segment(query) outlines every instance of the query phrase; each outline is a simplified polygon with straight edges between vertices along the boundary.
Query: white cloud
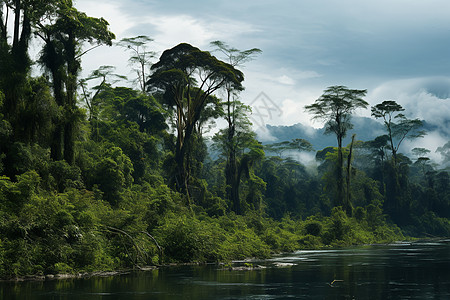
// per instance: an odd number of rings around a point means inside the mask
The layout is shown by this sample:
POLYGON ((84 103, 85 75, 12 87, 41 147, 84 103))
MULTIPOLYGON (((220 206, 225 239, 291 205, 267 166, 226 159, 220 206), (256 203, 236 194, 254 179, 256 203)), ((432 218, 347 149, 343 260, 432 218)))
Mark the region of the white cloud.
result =
POLYGON ((76 8, 80 11, 85 12, 88 16, 100 18, 101 17, 105 19, 109 22, 110 26, 110 30, 119 37, 128 30, 134 26, 138 21, 129 14, 125 14, 121 8, 121 2, 112 0, 113 1, 95 0, 97 1, 86 0, 76 1, 76 8))
POLYGON ((293 85, 295 84, 295 80, 294 80, 290 77, 286 75, 282 75, 282 76, 277 77, 277 81, 282 84, 287 85, 293 85))
POLYGON ((213 40, 216 34, 198 20, 188 15, 174 15, 172 16, 160 16, 162 17, 149 16, 147 20, 143 20, 143 25, 148 26, 150 23, 153 27, 156 33, 150 33, 158 45, 162 46, 163 49, 172 47, 182 42, 186 42, 196 46, 201 47, 206 45, 213 40))
POLYGON ((439 163, 443 160, 440 154, 435 152, 437 148, 442 146, 449 141, 449 137, 443 137, 439 132, 435 131, 434 132, 430 132, 422 138, 413 140, 406 140, 402 145, 402 151, 409 149, 408 155, 413 158, 414 158, 410 151, 411 149, 416 148, 425 148, 431 151, 427 156, 431 158, 435 162, 439 163))
POLYGON ((309 79, 321 77, 321 75, 314 71, 310 71, 296 70, 293 69, 289 70, 283 68, 278 71, 279 72, 288 72, 289 75, 284 74, 279 76, 275 78, 277 82, 286 85, 294 85, 301 81, 309 79))
POLYGON ((271 135, 268 129, 264 127, 258 127, 254 129, 256 134, 257 134, 257 138, 260 142, 265 143, 269 143, 277 140, 277 138, 271 135))
POLYGON ((450 97, 442 99, 445 95, 450 96, 450 78, 440 77, 434 77, 430 78, 419 78, 391 81, 383 84, 374 90, 370 96, 370 101, 372 106, 385 100, 394 100, 405 108, 405 115, 411 118, 418 118, 424 120, 429 123, 438 126, 450 136, 450 128, 447 127, 446 123, 450 122, 450 97))
POLYGON ((304 105, 302 102, 291 100, 293 99, 286 99, 282 101, 281 109, 283 112, 282 117, 285 122, 286 125, 290 123, 289 121, 294 121, 294 123, 298 123, 298 121, 296 122, 293 120, 298 120, 303 119, 302 115, 306 117, 306 113, 304 111, 304 105))
POLYGON ((392 81, 382 84, 371 93, 370 100, 372 106, 385 100, 394 100, 398 103, 403 106, 405 115, 410 118, 418 118, 437 127, 437 130, 430 132, 423 138, 417 139, 410 141, 406 140, 402 146, 403 151, 417 147, 427 148, 432 151, 429 155, 434 161, 440 161, 440 155, 435 153, 436 148, 445 144, 450 138, 450 130, 449 126, 450 120, 450 78, 442 77, 431 77, 427 78, 416 78, 392 81))

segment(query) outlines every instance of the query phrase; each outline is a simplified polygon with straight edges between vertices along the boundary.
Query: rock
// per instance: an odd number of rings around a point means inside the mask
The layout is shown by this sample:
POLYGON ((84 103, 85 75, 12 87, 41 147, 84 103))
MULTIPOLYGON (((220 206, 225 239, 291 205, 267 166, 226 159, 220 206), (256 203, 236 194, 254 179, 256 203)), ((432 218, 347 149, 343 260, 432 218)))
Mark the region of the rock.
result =
POLYGON ((273 264, 275 265, 273 266, 280 268, 292 267, 293 266, 297 264, 293 263, 285 263, 277 262, 273 264))

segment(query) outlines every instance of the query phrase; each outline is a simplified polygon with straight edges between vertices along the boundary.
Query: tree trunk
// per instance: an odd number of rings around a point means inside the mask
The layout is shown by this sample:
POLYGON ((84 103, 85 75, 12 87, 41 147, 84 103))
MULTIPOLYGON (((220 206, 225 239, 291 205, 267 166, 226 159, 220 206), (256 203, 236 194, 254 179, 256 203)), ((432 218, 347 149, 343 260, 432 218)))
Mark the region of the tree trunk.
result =
POLYGON ((73 32, 69 30, 68 39, 65 44, 67 64, 66 92, 66 114, 65 119, 64 142, 64 158, 71 166, 74 162, 75 158, 75 129, 77 120, 76 111, 77 111, 76 100, 77 79, 79 68, 79 64, 76 58, 76 47, 77 43, 74 36, 73 32))
POLYGON ((73 165, 75 160, 74 142, 75 138, 74 125, 74 121, 70 120, 66 120, 65 122, 64 131, 64 158, 68 164, 73 165))
POLYGON ((343 178, 343 163, 342 142, 342 137, 338 136, 338 160, 336 169, 337 187, 337 195, 336 199, 335 206, 345 206, 344 199, 344 194, 343 187, 344 189, 343 178))
POLYGON ((351 167, 352 153, 354 141, 356 135, 354 134, 353 133, 348 157, 347 160, 347 166, 346 187, 346 199, 344 207, 347 214, 350 218, 352 216, 353 208, 351 202, 351 167))
POLYGON ((14 24, 13 43, 13 49, 16 48, 19 42, 20 21, 21 17, 20 18, 21 4, 21 0, 15 0, 15 17, 14 24))
POLYGON ((226 179, 228 199, 232 202, 232 210, 237 214, 241 213, 240 205, 239 192, 239 184, 240 178, 238 178, 237 169, 236 153, 234 145, 235 128, 233 124, 229 124, 229 128, 227 138, 228 157, 227 161, 226 170, 226 179))

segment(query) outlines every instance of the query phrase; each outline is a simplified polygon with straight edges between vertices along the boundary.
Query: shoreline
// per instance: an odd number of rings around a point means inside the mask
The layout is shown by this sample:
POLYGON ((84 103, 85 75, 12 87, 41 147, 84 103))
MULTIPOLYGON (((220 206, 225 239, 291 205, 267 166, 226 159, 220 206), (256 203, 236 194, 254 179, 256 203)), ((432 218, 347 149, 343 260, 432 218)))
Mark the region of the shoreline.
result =
MULTIPOLYGON (((21 282, 44 281, 75 279, 81 279, 95 277, 108 277, 112 276, 125 275, 138 271, 151 271, 166 267, 194 265, 202 265, 211 264, 224 265, 224 262, 217 262, 213 263, 203 262, 190 262, 188 263, 171 263, 155 266, 145 266, 136 268, 113 270, 115 271, 104 271, 82 272, 73 274, 67 273, 40 275, 26 275, 8 279, 0 279, 0 282, 21 282)), ((434 237, 432 238, 413 238, 409 240, 390 242, 392 243, 382 243, 354 245, 351 247, 358 246, 370 246, 387 245, 410 244, 430 242, 438 242, 446 244, 450 243, 450 237, 434 237)), ((242 268, 240 267, 235 270, 240 270, 242 268)), ((260 269, 258 268, 248 268, 251 269, 260 269)), ((238 261, 233 261, 230 263, 234 263, 238 261)), ((301 249, 295 250, 300 252, 301 249)), ((320 248, 315 250, 321 250, 320 248)), ((247 260, 251 261, 252 259, 247 260)), ((231 270, 234 270, 232 267, 231 270)))

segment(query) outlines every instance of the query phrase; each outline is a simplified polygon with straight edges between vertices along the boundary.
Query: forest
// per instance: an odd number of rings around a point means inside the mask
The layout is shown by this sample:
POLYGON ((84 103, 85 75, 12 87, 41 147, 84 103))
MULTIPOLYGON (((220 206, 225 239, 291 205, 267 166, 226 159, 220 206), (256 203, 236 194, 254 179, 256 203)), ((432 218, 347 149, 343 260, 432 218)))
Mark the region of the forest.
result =
POLYGON ((428 156, 430 149, 416 147, 411 158, 401 152, 402 141, 424 137, 423 120, 408 118, 408 112, 394 100, 384 100, 372 107, 363 99, 368 91, 339 86, 328 86, 318 99, 304 108, 325 124, 326 133, 336 137, 336 144, 317 150, 302 135, 292 140, 269 144, 259 143, 250 121, 251 109, 240 96, 245 87, 242 65, 259 56, 261 49, 239 50, 221 41, 212 42, 208 51, 183 42, 157 56, 150 50, 152 39, 146 36, 126 38, 116 42, 106 19, 90 17, 76 9, 70 0, 47 1, 37 0, 1 0, 0 5, 0 278, 6 279, 24 276, 113 270, 171 263, 201 262, 223 262, 252 257, 268 257, 275 253, 304 249, 390 242, 407 238, 450 236, 450 181, 449 174, 450 142, 437 148, 445 162, 437 166, 428 156), (120 47, 129 54, 129 63, 136 77, 130 78, 115 73, 114 66, 100 66, 86 77, 82 76, 82 59, 87 52, 100 46, 120 47), (352 115, 356 109, 369 109, 373 118, 384 124, 385 133, 373 140, 362 141, 352 134, 352 115), (314 152, 319 167, 312 170, 286 153, 314 152), (210 127, 216 120, 223 120, 224 127, 211 134, 210 127), (350 145, 342 144, 345 136, 353 136, 350 145), (30 52, 39 53, 33 60, 30 52))

